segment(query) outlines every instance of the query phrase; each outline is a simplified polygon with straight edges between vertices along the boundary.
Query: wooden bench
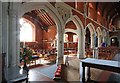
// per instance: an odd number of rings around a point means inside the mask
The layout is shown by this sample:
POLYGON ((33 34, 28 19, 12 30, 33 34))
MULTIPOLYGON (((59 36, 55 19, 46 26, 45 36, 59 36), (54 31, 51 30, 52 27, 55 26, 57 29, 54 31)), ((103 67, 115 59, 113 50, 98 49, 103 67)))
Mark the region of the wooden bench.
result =
MULTIPOLYGON (((116 47, 99 47, 98 50, 98 58, 100 59, 104 59, 109 60, 113 58, 119 51, 120 53, 120 48, 116 47)), ((93 51, 90 47, 89 49, 86 49, 86 57, 93 57, 93 51)))

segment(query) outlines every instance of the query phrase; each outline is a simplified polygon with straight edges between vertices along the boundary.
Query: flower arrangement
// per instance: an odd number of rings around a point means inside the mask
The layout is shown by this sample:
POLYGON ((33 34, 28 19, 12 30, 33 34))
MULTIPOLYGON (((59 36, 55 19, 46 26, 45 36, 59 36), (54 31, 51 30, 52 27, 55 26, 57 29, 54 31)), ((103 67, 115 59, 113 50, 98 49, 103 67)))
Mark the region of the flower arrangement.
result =
POLYGON ((20 60, 21 58, 20 62, 24 64, 25 64, 31 61, 32 59, 32 53, 33 55, 32 49, 31 51, 29 47, 23 47, 25 48, 21 48, 20 51, 20 60))

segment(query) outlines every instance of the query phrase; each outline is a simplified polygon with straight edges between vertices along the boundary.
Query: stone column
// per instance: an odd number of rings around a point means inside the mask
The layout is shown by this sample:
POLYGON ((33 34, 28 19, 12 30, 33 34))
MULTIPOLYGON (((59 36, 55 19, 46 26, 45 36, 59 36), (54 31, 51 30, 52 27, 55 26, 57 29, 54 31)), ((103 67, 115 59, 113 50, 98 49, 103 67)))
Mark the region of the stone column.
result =
POLYGON ((119 45, 120 48, 120 38, 118 39, 119 45))
POLYGON ((82 42, 82 53, 83 51, 82 55, 83 53, 83 58, 85 58, 85 36, 84 33, 81 40, 84 40, 80 42, 82 42))
POLYGON ((19 16, 19 12, 21 11, 19 11, 21 7, 21 3, 17 3, 18 12, 17 10, 16 14, 17 12, 16 21, 16 65, 20 65, 20 60, 19 62, 20 54, 20 29, 21 25, 20 25, 19 21, 21 17, 19 16))
POLYGON ((98 35, 98 47, 101 47, 101 35, 98 35))
POLYGON ((17 3, 15 6, 15 3, 10 3, 9 6, 10 10, 9 8, 8 13, 9 18, 8 25, 9 25, 8 32, 9 30, 8 37, 8 42, 9 40, 8 45, 9 48, 8 49, 9 54, 8 59, 8 63, 9 67, 16 66, 17 61, 16 63, 17 60, 16 59, 17 54, 16 53, 17 49, 18 51, 17 46, 17 42, 16 44, 17 40, 17 30, 16 32, 17 26, 17 19, 18 21, 17 17, 17 13, 16 8, 15 10, 17 3))
POLYGON ((81 57, 81 47, 82 47, 82 42, 81 42, 82 40, 81 40, 81 37, 78 35, 78 51, 77 51, 77 58, 80 58, 81 57), (81 41, 80 40, 81 40, 81 41))
POLYGON ((2 2, 0 0, 0 83, 2 82, 2 2))
POLYGON ((6 2, 7 3, 2 3, 2 53, 7 54, 3 57, 5 57, 5 62, 4 66, 5 66, 3 70, 6 71, 4 73, 5 77, 3 77, 3 78, 7 79, 7 74, 8 62, 8 58, 9 54, 8 49, 8 30, 9 32, 8 27, 8 3, 6 2))
POLYGON ((94 46, 94 34, 91 34, 91 48, 95 47, 94 46))
MULTIPOLYGON (((85 43, 85 39, 83 35, 82 37, 79 33, 78 36, 78 49, 77 58, 80 58, 78 59, 83 58, 84 58, 84 53, 85 49, 84 45, 85 43)), ((81 34, 82 34, 82 33, 81 32, 81 34)))
POLYGON ((107 31, 106 34, 106 43, 108 47, 110 45, 109 38, 109 31, 107 31))
POLYGON ((59 32, 57 36, 58 40, 57 38, 57 65, 63 64, 63 60, 64 50, 63 46, 64 47, 63 37, 63 33, 61 32, 62 33, 59 32))
POLYGON ((105 42, 105 37, 103 35, 102 42, 105 42))
POLYGON ((3 33, 4 31, 3 35, 4 39, 3 40, 4 44, 3 42, 3 52, 7 53, 6 56, 6 63, 7 67, 6 65, 6 70, 5 72, 6 76, 5 76, 7 81, 9 80, 17 77, 19 72, 19 68, 18 68, 17 64, 19 60, 18 56, 20 55, 18 55, 19 49, 18 45, 19 41, 18 43, 19 37, 18 38, 19 32, 18 34, 19 30, 17 26, 18 22, 17 13, 18 9, 19 11, 18 7, 18 3, 17 3, 9 2, 11 3, 6 3, 2 6, 5 6, 6 10, 3 10, 4 13, 3 18, 4 18, 3 23, 4 24, 3 28, 4 26, 3 33), (15 70, 10 72, 9 70, 12 69, 12 68, 15 70))
POLYGON ((99 51, 97 47, 94 47, 93 50, 93 58, 99 59, 98 58, 98 53, 99 51))
MULTIPOLYGON (((20 56, 20 24, 17 23, 16 36, 17 37, 16 40, 16 50, 17 48, 16 53, 16 65, 20 65, 20 60, 19 62, 20 56)), ((19 20, 18 17, 17 19, 19 20)))
POLYGON ((111 40, 109 36, 108 41, 108 46, 112 45, 111 44, 111 40))
POLYGON ((105 39, 106 35, 104 34, 102 38, 102 42, 105 42, 105 39))

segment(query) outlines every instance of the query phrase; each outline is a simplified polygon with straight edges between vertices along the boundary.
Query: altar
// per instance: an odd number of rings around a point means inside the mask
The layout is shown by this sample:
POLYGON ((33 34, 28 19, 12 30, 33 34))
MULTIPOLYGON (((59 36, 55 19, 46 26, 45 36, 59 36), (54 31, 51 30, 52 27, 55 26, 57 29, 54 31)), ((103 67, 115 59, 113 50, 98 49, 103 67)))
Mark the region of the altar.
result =
POLYGON ((83 71, 82 72, 82 82, 85 82, 86 81, 85 74, 86 76, 85 71, 85 67, 88 67, 88 71, 87 75, 88 75, 87 81, 90 81, 88 82, 92 81, 90 77, 91 77, 90 70, 90 68, 95 68, 99 69, 106 70, 118 73, 120 73, 120 64, 119 66, 120 62, 118 61, 104 60, 97 59, 91 58, 87 58, 82 60, 81 59, 83 71))

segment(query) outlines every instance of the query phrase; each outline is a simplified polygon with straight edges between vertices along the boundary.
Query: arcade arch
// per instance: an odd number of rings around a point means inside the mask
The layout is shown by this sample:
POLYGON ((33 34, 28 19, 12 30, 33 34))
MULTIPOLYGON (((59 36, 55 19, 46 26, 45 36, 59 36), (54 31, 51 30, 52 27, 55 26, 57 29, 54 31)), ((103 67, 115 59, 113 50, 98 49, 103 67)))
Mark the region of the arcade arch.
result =
MULTIPOLYGON (((64 25, 62 20, 57 11, 54 10, 56 10, 50 3, 46 2, 47 3, 27 3, 21 4, 20 8, 21 10, 20 12, 19 10, 18 18, 20 19, 24 14, 25 13, 32 10, 37 9, 44 9, 47 13, 51 15, 56 25, 58 37, 56 38, 58 38, 57 41, 57 50, 59 50, 57 53, 57 62, 58 66, 60 64, 62 64, 63 60, 63 55, 62 57, 63 53, 63 45, 64 47, 63 42, 63 33, 62 35, 63 31, 63 28, 62 28, 64 25)), ((19 24, 18 26, 20 26, 19 24)))
POLYGON ((91 23, 90 23, 86 26, 85 31, 85 33, 87 28, 88 28, 90 32, 91 42, 90 46, 91 48, 95 47, 95 41, 96 33, 94 25, 91 23))
POLYGON ((83 58, 85 53, 85 48, 84 39, 84 35, 83 24, 81 20, 80 20, 78 16, 74 15, 72 16, 70 16, 72 17, 68 19, 65 24, 66 24, 71 21, 73 21, 73 22, 75 25, 77 29, 78 30, 70 29, 66 29, 65 28, 64 33, 69 32, 71 32, 77 34, 78 38, 78 48, 77 57, 79 58, 83 58))

